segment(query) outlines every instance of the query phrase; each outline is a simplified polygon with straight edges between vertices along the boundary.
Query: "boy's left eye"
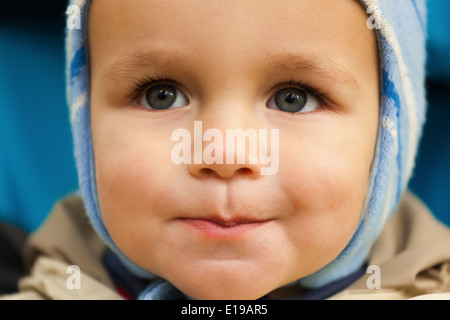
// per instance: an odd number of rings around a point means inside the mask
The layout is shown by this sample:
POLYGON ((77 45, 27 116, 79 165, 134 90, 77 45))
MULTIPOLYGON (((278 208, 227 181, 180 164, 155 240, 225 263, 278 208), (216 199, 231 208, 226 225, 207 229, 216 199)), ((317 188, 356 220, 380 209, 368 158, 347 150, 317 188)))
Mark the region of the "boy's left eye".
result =
POLYGON ((299 88, 292 87, 288 87, 278 91, 268 102, 267 106, 272 109, 277 109, 285 112, 294 113, 304 113, 312 111, 318 108, 320 108, 321 104, 314 96, 299 88))
POLYGON ((182 107, 187 105, 190 103, 185 96, 175 87, 171 85, 163 84, 159 84, 149 88, 139 102, 142 105, 150 109, 157 110, 164 110, 172 108, 182 107))

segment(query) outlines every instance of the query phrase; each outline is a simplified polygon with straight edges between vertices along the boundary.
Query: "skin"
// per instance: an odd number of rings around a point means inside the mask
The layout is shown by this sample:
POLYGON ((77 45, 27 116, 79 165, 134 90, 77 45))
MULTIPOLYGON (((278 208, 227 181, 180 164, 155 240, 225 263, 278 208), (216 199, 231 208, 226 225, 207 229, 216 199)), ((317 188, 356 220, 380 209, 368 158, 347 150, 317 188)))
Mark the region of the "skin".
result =
POLYGON ((141 266, 169 281, 186 294, 196 299, 255 299, 316 271, 330 262, 345 248, 356 228, 368 187, 377 134, 379 105, 379 76, 377 46, 375 32, 366 27, 367 16, 359 1, 341 0, 245 0, 214 1, 208 0, 133 0, 133 6, 126 0, 103 1, 97 0, 92 3, 89 19, 92 133, 99 201, 105 224, 116 244, 127 256, 141 266), (279 129, 279 169, 276 175, 260 175, 261 164, 175 164, 170 160, 173 143, 170 136, 175 129, 184 128, 193 133, 193 120, 202 121, 203 129, 215 128, 224 132, 228 128, 279 129), (157 111, 146 108, 142 103, 145 89, 137 96, 131 96, 130 89, 138 79, 161 75, 173 81, 189 102, 186 106, 157 111), (292 79, 304 81, 329 96, 310 112, 295 114, 268 108, 268 101, 292 79), (179 218, 195 218, 214 215, 226 220, 238 215, 247 219, 268 221, 261 226, 229 239, 208 236, 179 218))

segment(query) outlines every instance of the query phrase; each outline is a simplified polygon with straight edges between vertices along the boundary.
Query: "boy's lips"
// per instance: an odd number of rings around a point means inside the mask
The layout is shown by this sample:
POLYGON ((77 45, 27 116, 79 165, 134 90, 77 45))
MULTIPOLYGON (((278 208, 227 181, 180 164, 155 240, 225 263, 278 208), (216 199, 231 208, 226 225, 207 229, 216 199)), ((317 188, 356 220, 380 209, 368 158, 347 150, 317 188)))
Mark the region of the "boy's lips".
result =
POLYGON ((192 227, 208 238, 215 239, 231 239, 239 237, 250 231, 260 227, 272 221, 272 219, 257 219, 235 218, 229 220, 225 220, 217 217, 213 217, 209 218, 180 218, 179 220, 191 227, 192 227))

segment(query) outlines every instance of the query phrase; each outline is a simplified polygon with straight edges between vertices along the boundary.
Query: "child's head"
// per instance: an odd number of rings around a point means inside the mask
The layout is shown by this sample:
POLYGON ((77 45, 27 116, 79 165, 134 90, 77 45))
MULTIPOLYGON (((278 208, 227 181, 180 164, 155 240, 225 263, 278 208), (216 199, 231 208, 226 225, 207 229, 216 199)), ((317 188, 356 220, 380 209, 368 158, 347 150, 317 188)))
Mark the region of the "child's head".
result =
POLYGON ((376 174, 383 165, 380 139, 390 127, 383 109, 386 80, 381 81, 384 60, 380 61, 376 30, 368 27, 366 8, 358 1, 347 0, 217 1, 204 0, 124 1, 94 1, 90 4, 88 22, 89 89, 90 123, 73 131, 92 131, 81 138, 91 143, 79 164, 87 179, 84 197, 94 225, 107 242, 140 267, 165 279, 192 298, 258 298, 284 285, 300 279, 312 286, 320 285, 353 272, 362 265, 374 236, 394 206, 370 202, 380 185, 386 188, 391 182, 376 174), (227 162, 225 157, 238 158, 239 149, 228 150, 225 140, 227 129, 254 130, 258 133, 278 131, 278 139, 269 143, 269 150, 277 150, 278 171, 271 175, 262 175, 263 159, 227 162), (222 153, 224 161, 176 163, 173 159, 175 142, 171 135, 181 128, 192 134, 192 160, 197 155, 194 122, 201 120, 202 154, 210 143, 202 135, 207 129, 213 129, 225 139, 214 151, 222 153), (377 223, 368 226, 370 209, 377 223))

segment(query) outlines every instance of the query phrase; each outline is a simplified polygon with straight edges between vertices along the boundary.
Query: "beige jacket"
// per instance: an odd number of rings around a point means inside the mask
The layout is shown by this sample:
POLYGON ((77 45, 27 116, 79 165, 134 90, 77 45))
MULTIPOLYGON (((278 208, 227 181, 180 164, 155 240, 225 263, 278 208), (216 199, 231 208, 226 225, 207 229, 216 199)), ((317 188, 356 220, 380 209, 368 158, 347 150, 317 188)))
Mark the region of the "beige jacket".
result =
MULTIPOLYGON (((345 290, 330 298, 332 299, 450 299, 450 229, 438 222, 417 198, 407 192, 404 197, 396 214, 387 224, 373 248, 369 263, 373 267, 362 277, 345 290)), ((79 197, 71 196, 57 204, 47 220, 37 232, 30 237, 24 254, 29 275, 20 280, 18 293, 4 296, 0 299, 68 299, 99 300, 124 299, 116 292, 111 279, 101 262, 103 254, 107 248, 92 228, 84 211, 83 203, 79 197), (74 286, 71 282, 72 270, 70 265, 77 265, 81 272, 79 286, 74 286)))

